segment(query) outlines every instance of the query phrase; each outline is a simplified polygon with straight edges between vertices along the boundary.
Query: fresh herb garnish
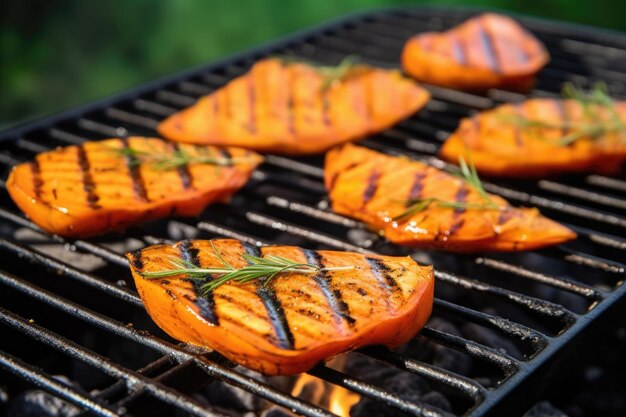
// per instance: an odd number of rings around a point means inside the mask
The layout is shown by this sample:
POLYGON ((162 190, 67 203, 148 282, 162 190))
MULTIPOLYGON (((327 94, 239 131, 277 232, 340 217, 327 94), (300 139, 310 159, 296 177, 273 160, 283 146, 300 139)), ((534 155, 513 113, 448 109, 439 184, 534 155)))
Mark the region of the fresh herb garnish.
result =
POLYGON ((322 76, 322 82, 320 87, 320 91, 325 92, 334 85, 343 82, 348 78, 355 68, 359 67, 360 58, 356 56, 352 55, 345 57, 336 65, 321 65, 296 56, 288 55, 284 56, 279 56, 275 57, 285 64, 299 63, 307 65, 312 68, 322 76))
POLYGON ((158 170, 170 170, 192 164, 204 164, 220 166, 231 166, 239 162, 246 162, 245 158, 241 159, 235 158, 226 158, 213 155, 205 148, 199 148, 198 154, 193 155, 185 151, 181 148, 176 149, 171 152, 162 152, 153 147, 150 151, 144 150, 139 150, 128 147, 111 148, 111 151, 119 155, 127 158, 131 158, 131 164, 138 165, 144 163, 148 163, 158 170))
POLYGON ((341 60, 339 64, 335 66, 316 66, 315 68, 322 76, 321 90, 326 91, 334 85, 344 81, 359 62, 358 58, 354 56, 348 56, 341 60))
POLYGON ((224 259, 210 240, 213 251, 222 264, 222 267, 208 268, 199 267, 180 258, 170 257, 169 261, 174 268, 167 270, 141 273, 144 278, 151 279, 165 278, 177 275, 186 275, 191 279, 204 281, 207 275, 221 275, 204 284, 199 288, 203 294, 213 291, 224 283, 231 281, 242 284, 259 279, 263 281, 263 285, 268 285, 276 276, 291 274, 315 274, 319 272, 343 271, 354 269, 354 266, 347 266, 323 268, 312 264, 297 262, 281 257, 269 254, 265 257, 260 257, 244 254, 243 257, 249 264, 240 268, 234 267, 224 259))
POLYGON ((614 101, 609 94, 605 83, 597 82, 588 93, 577 88, 571 83, 564 83, 562 94, 564 98, 576 101, 581 107, 583 114, 583 120, 579 121, 552 122, 528 118, 520 115, 501 115, 501 120, 511 123, 526 129, 557 129, 568 132, 555 143, 560 146, 567 146, 583 138, 598 139, 608 134, 615 133, 624 134, 626 130, 626 125, 617 112, 614 101))
POLYGON ((462 156, 459 160, 459 172, 451 171, 450 173, 462 179, 471 187, 478 192, 483 201, 479 203, 475 202, 468 202, 448 201, 437 198, 416 198, 405 202, 407 209, 403 212, 392 219, 393 221, 404 220, 434 205, 440 207, 467 210, 467 209, 482 210, 498 210, 502 208, 492 200, 490 195, 485 191, 474 165, 470 159, 469 165, 462 156))

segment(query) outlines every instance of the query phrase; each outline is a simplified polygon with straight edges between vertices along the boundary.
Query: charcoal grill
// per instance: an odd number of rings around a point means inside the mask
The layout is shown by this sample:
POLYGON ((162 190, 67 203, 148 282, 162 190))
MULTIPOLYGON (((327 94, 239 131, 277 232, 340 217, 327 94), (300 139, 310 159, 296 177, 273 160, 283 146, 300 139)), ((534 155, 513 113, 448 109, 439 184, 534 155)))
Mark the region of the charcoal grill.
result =
MULTIPOLYGON (((46 234, 17 211, 3 187, 0 203, 2 267, 0 271, 0 379, 23 390, 33 385, 79 407, 84 415, 145 415, 171 415, 226 416, 197 392, 215 379, 239 388, 302 416, 332 416, 329 411, 243 372, 217 354, 194 351, 171 340, 150 322, 132 286, 122 248, 190 237, 235 237, 253 244, 274 243, 391 254, 410 254, 437 267, 437 294, 433 316, 486 328, 508 343, 497 345, 427 326, 417 338, 463 354, 476 364, 465 374, 381 348, 361 349, 358 354, 375 359, 379 364, 419 375, 445 392, 453 408, 447 412, 425 403, 410 401, 384 388, 323 364, 309 373, 411 416, 518 416, 559 383, 580 357, 622 312, 626 299, 624 281, 626 179, 575 175, 537 181, 488 181, 484 187, 518 205, 534 206, 578 232, 581 238, 571 244, 524 254, 466 256, 423 252, 394 247, 356 222, 330 212, 321 180, 323 157, 292 158, 270 154, 251 181, 228 205, 214 205, 197 219, 170 219, 131 229, 125 234, 90 240, 66 240, 46 234), (96 370, 99 392, 52 377, 58 373, 74 379, 85 368, 96 370), (101 347, 130 345, 137 350, 140 361, 101 347), (97 267, 82 267, 81 258, 88 256, 97 267)), ((0 162, 7 173, 11 165, 55 147, 104 138, 134 135, 154 135, 157 122, 246 71, 257 60, 271 54, 295 55, 323 63, 336 63, 348 54, 357 54, 366 62, 385 67, 397 67, 403 42, 416 32, 447 29, 477 12, 412 7, 354 15, 206 66, 169 77, 108 99, 3 132, 0 162)), ((626 95, 626 35, 524 17, 518 19, 546 45, 552 57, 529 96, 556 97, 564 81, 573 81, 585 88, 596 80, 606 80, 613 97, 626 95)), ((426 85, 434 97, 424 110, 394 127, 362 142, 367 147, 444 164, 433 155, 462 117, 507 101, 521 101, 527 96, 496 89, 479 96, 426 85)))

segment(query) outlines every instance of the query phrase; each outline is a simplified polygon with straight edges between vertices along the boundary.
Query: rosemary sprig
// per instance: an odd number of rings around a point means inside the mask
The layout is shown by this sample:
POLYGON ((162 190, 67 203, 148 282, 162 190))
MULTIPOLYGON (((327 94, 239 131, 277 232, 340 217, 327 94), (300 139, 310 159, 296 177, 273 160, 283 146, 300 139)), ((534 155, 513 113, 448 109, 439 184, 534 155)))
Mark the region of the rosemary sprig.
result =
POLYGON ((584 92, 577 88, 571 83, 564 83, 562 94, 564 98, 576 101, 581 107, 583 114, 583 121, 574 121, 554 122, 532 119, 519 115, 501 115, 501 120, 526 129, 557 129, 570 132, 558 140, 556 144, 560 146, 566 146, 584 138, 598 139, 609 133, 626 133, 626 125, 617 111, 613 100, 608 93, 608 89, 605 83, 600 82, 595 84, 589 92, 584 92))
POLYGON ((359 59, 355 56, 347 56, 341 60, 339 64, 335 66, 316 66, 315 68, 322 76, 321 90, 324 91, 328 90, 332 86, 345 80, 358 63, 359 59))
POLYGON ((502 208, 494 202, 484 188, 472 161, 468 164, 463 157, 459 157, 459 171, 452 171, 450 173, 460 178, 477 191, 483 200, 481 203, 469 202, 448 201, 437 198, 420 198, 409 200, 405 202, 407 209, 400 214, 392 218, 393 221, 397 221, 407 219, 415 214, 425 210, 433 205, 445 208, 461 209, 465 210, 469 209, 478 210, 498 210, 502 208))
POLYGON ((244 160, 233 158, 227 158, 214 156, 207 152, 203 152, 197 155, 193 155, 179 148, 169 153, 160 151, 154 148, 150 151, 134 149, 129 148, 111 148, 111 151, 123 157, 130 158, 132 164, 137 165, 144 163, 151 163, 155 169, 162 170, 170 170, 192 164, 206 164, 220 166, 231 166, 238 162, 244 162, 244 160))
POLYGON ((279 256, 271 255, 260 257, 244 254, 243 258, 249 263, 242 268, 235 268, 224 259, 211 241, 210 243, 215 254, 222 264, 222 267, 210 268, 203 268, 176 257, 171 257, 169 261, 173 268, 168 270, 148 272, 141 273, 144 278, 149 279, 165 278, 178 275, 186 275, 191 279, 204 281, 207 275, 221 275, 208 282, 204 283, 200 288, 203 294, 210 292, 227 282, 233 281, 239 284, 244 284, 257 279, 262 280, 264 286, 268 285, 272 280, 280 275, 296 274, 314 274, 324 271, 342 271, 354 269, 354 266, 347 266, 323 268, 312 264, 296 262, 279 256))

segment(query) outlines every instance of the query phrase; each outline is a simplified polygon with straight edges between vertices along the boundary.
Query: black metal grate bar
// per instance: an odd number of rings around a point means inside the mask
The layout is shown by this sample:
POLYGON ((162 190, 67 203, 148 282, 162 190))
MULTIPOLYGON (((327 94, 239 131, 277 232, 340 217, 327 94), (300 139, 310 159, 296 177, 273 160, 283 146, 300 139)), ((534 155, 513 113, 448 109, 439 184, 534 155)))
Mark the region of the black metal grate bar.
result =
POLYGON ((82 361, 114 378, 120 379, 124 381, 128 390, 132 392, 144 392, 164 402, 175 405, 185 411, 197 416, 214 417, 225 417, 224 415, 211 409, 189 397, 183 397, 178 392, 129 369, 124 368, 111 362, 106 358, 82 348, 70 340, 57 335, 6 310, 0 308, 0 321, 44 344, 82 361))

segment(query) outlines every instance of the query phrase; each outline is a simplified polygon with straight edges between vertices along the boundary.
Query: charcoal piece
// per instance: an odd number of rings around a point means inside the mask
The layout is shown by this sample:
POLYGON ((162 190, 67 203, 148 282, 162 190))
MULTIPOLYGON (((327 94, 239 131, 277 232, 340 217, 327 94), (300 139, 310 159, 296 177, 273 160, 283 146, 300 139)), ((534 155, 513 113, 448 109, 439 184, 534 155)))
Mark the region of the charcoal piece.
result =
POLYGON ((421 401, 425 403, 433 406, 445 411, 452 411, 451 405, 447 398, 441 393, 437 391, 431 391, 421 396, 421 401))
MULTIPOLYGON (((79 414, 81 410, 68 402, 41 390, 28 390, 15 398, 11 403, 7 412, 6 417, 72 417, 79 414)), ((62 376, 55 376, 53 377, 69 385, 70 381, 66 378, 62 376)))
POLYGON ((569 417, 558 409, 554 407, 551 403, 546 401, 543 401, 538 403, 525 414, 524 417, 569 417))

